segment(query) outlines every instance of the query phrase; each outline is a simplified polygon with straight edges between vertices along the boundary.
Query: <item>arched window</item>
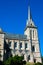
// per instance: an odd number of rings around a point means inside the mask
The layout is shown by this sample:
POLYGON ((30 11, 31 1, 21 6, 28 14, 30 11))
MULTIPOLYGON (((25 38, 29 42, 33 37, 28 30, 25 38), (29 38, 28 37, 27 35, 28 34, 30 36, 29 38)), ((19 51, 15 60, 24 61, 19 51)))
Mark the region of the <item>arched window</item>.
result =
POLYGON ((17 46, 17 42, 14 42, 14 50, 17 46))
POLYGON ((32 39, 32 30, 30 30, 30 39, 32 39))
POLYGON ((28 55, 27 59, 29 62, 30 58, 30 55, 28 55))
POLYGON ((33 39, 34 37, 34 29, 33 31, 33 39))
POLYGON ((11 40, 9 43, 9 47, 11 47, 11 40))
POLYGON ((36 51, 35 50, 35 46, 32 46, 32 52, 36 51))
POLYGON ((27 47, 27 43, 25 43, 25 50, 27 47))
POLYGON ((22 42, 20 42, 20 50, 22 47, 22 42))
POLYGON ((34 63, 36 63, 36 59, 34 59, 34 63))

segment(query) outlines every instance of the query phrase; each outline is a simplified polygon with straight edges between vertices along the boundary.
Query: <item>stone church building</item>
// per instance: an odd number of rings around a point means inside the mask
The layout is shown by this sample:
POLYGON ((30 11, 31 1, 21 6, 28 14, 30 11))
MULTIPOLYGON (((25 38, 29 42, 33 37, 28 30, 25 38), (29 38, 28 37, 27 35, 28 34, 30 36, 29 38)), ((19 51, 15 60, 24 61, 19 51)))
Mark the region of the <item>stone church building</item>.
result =
POLYGON ((25 57, 24 58, 24 60, 31 62, 42 62, 41 59, 40 48, 38 35, 37 28, 37 26, 35 26, 34 22, 33 22, 30 10, 30 6, 28 9, 28 17, 26 27, 24 31, 24 33, 25 34, 21 35, 17 34, 19 35, 13 34, 4 33, 0 27, 0 60, 2 61, 7 59, 8 57, 17 55, 25 57))

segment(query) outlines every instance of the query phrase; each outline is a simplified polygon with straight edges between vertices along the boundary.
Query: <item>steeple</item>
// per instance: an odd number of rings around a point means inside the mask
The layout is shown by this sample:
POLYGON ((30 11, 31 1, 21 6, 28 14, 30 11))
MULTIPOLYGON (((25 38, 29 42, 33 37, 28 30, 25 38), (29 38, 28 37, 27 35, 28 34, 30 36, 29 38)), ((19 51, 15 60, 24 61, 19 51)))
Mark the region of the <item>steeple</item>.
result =
POLYGON ((28 14, 27 25, 25 26, 35 26, 33 21, 32 18, 30 6, 28 6, 28 14))
POLYGON ((32 19, 30 7, 29 5, 28 10, 28 18, 29 22, 31 18, 32 19))

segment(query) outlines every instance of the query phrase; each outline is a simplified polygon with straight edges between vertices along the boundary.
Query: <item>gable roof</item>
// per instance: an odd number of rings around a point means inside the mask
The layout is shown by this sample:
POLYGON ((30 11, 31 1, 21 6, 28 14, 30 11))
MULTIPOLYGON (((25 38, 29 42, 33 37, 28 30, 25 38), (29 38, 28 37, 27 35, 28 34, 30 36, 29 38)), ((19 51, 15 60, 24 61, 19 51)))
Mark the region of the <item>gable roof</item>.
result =
POLYGON ((5 38, 10 39, 14 39, 25 40, 27 39, 27 36, 26 35, 22 35, 14 34, 5 34, 5 38))

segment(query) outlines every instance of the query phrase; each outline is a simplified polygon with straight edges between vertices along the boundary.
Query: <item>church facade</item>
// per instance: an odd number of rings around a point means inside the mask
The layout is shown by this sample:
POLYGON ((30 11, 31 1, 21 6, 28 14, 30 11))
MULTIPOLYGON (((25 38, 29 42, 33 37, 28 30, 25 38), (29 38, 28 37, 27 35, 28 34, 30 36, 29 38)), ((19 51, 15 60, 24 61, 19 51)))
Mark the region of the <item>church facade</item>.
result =
POLYGON ((39 41, 37 29, 37 25, 36 27, 33 21, 31 16, 30 7, 28 9, 28 17, 26 27, 24 31, 24 35, 8 34, 3 32, 1 28, 0 31, 0 59, 1 61, 5 60, 12 55, 13 56, 17 55, 25 57, 24 58, 24 60, 31 62, 42 62, 41 59, 40 47, 39 43, 41 43, 39 41))

